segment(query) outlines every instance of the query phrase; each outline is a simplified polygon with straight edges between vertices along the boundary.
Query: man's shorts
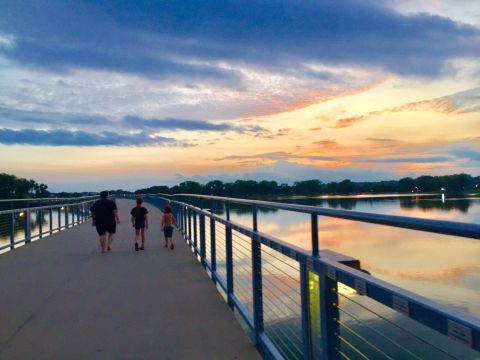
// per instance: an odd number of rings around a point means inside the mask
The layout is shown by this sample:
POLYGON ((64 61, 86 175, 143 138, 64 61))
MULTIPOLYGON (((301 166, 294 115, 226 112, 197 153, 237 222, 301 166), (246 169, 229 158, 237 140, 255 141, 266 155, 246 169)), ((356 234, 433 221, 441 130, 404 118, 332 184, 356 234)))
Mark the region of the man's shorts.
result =
POLYGON ((100 224, 96 224, 96 229, 99 236, 101 236, 108 232, 108 233, 113 234, 115 234, 116 230, 116 223, 114 222, 112 223, 100 224))
POLYGON ((173 236, 173 226, 164 226, 164 233, 165 237, 170 238, 173 236))

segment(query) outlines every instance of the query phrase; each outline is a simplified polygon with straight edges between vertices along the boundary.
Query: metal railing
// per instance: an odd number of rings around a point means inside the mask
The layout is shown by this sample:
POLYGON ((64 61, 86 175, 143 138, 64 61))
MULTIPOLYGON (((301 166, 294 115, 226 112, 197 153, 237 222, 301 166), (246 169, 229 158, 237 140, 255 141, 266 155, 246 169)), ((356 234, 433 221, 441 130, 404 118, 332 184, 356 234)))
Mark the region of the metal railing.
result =
POLYGON ((144 196, 145 200, 158 206, 172 205, 180 231, 211 278, 224 295, 229 305, 247 326, 258 349, 265 358, 280 359, 467 359, 480 357, 480 323, 479 319, 390 284, 325 256, 319 251, 318 222, 319 215, 458 236, 480 239, 480 225, 353 212, 281 203, 186 194, 174 196, 144 196), (282 209, 310 214, 311 230, 311 253, 258 230, 258 210, 262 208, 282 209), (250 205, 253 226, 248 227, 232 221, 230 215, 230 204, 250 205), (214 213, 220 205, 224 208, 224 217, 214 213))
POLYGON ((98 198, 98 195, 88 195, 90 196, 72 197, 58 197, 36 198, 30 198, 8 199, 0 199, 0 211, 5 210, 11 210, 19 208, 24 208, 44 206, 58 204, 65 204, 76 203, 80 201, 86 201, 86 200, 98 198))
POLYGON ((82 223, 90 218, 90 207, 98 197, 89 197, 75 198, 76 201, 67 201, 44 206, 28 207, 0 211, 0 252, 11 250, 20 245, 24 245, 54 233, 82 223))

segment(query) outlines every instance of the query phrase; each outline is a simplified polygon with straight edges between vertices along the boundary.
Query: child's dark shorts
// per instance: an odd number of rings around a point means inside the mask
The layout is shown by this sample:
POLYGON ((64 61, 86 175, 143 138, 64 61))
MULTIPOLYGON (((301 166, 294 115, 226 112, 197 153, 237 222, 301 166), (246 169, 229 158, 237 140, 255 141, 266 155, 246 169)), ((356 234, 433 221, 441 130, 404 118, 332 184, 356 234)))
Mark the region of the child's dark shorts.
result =
POLYGON ((165 237, 169 238, 173 236, 173 226, 164 226, 164 233, 165 237))

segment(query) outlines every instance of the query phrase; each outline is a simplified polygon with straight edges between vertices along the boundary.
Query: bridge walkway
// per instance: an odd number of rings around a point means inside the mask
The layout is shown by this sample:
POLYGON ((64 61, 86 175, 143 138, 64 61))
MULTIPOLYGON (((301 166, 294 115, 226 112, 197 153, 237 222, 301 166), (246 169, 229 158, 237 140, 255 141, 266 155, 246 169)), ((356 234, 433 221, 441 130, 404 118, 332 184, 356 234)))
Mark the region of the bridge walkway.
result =
POLYGON ((150 223, 145 251, 135 252, 129 213, 134 201, 118 199, 121 221, 110 253, 101 254, 95 229, 88 222, 0 255, 0 356, 1 360, 16 359, 239 359, 260 359, 259 355, 209 278, 194 257, 187 245, 175 232, 175 250, 164 249, 160 226, 160 211, 148 204, 150 223))

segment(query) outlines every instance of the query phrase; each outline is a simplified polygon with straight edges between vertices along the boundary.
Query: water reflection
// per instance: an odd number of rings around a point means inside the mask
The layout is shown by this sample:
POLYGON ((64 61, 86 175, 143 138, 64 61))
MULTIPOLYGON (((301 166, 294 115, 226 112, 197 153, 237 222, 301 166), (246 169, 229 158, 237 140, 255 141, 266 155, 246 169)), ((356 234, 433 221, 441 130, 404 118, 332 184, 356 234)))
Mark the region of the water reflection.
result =
POLYGON ((457 210, 463 213, 468 213, 469 208, 472 206, 472 200, 468 199, 461 199, 454 201, 445 201, 433 199, 423 199, 420 201, 413 201, 410 199, 400 199, 400 207, 406 210, 418 208, 419 209, 427 211, 430 210, 439 210, 449 212, 447 211, 457 210))
POLYGON ((285 202, 306 205, 325 207, 337 209, 352 210, 359 210, 356 208, 375 207, 382 202, 395 202, 399 203, 401 208, 406 210, 411 209, 420 209, 425 210, 436 209, 445 211, 458 210, 463 213, 467 213, 473 203, 474 199, 467 199, 443 200, 439 197, 425 196, 426 197, 416 196, 411 197, 387 198, 377 199, 379 198, 330 198, 326 199, 308 198, 284 199, 285 202))

